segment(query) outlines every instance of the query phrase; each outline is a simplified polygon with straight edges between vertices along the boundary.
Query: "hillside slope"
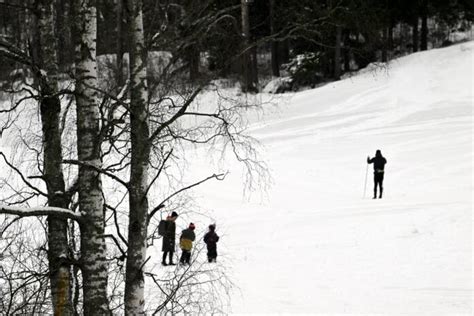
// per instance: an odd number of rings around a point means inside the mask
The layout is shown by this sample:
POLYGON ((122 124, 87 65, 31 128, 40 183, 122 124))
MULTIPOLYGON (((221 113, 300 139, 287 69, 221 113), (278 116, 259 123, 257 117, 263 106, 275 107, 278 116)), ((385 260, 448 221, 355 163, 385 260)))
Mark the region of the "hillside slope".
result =
POLYGON ((269 109, 265 118, 251 124, 249 133, 263 144, 274 183, 263 201, 245 202, 242 198, 242 178, 237 166, 224 182, 207 184, 199 189, 200 203, 213 212, 218 222, 220 260, 233 266, 233 277, 238 289, 232 299, 232 313, 306 314, 472 315, 472 157, 473 61, 474 41, 446 48, 414 54, 391 62, 387 67, 371 71, 319 88, 283 97, 277 111, 269 109), (372 171, 370 166, 365 197, 363 197, 367 155, 374 156, 376 149, 381 149, 387 160, 384 199, 372 200, 372 171))

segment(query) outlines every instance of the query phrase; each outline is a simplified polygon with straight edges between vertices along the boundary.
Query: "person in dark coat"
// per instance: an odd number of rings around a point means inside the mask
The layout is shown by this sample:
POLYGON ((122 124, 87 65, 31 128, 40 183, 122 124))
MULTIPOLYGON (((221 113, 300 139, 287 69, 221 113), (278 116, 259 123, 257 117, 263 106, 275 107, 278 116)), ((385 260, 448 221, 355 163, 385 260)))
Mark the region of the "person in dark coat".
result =
POLYGON ((195 239, 195 235, 194 231, 195 229, 195 225, 191 222, 189 226, 187 229, 183 230, 181 235, 180 238, 180 247, 182 251, 182 254, 180 259, 180 263, 183 264, 190 264, 191 252, 193 244, 193 242, 195 239))
POLYGON ((377 187, 379 187, 379 198, 382 198, 383 188, 384 172, 384 168, 387 161, 382 155, 380 150, 377 150, 374 158, 367 157, 367 163, 370 164, 374 163, 374 195, 373 199, 376 199, 377 195, 377 187))
POLYGON ((204 237, 204 242, 206 243, 207 247, 207 251, 208 262, 216 262, 217 254, 217 242, 219 241, 219 237, 215 232, 216 227, 215 224, 213 224, 209 226, 209 232, 206 233, 204 237))
POLYGON ((177 212, 172 212, 172 214, 166 218, 166 225, 165 232, 163 235, 163 239, 162 250, 163 252, 162 265, 167 265, 166 260, 167 255, 169 255, 169 265, 175 265, 173 262, 173 256, 175 248, 175 244, 176 226, 175 222, 178 216, 177 212))

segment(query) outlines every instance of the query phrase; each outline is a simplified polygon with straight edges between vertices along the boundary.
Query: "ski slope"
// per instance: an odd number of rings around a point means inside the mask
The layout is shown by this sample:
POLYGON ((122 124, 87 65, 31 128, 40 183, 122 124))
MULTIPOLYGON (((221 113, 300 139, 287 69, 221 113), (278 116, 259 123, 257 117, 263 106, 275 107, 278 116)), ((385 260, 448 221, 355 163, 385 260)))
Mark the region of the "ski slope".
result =
MULTIPOLYGON (((200 210, 191 210, 178 219, 178 233, 191 221, 196 222, 199 239, 209 223, 215 221, 220 235, 218 265, 224 266, 235 285, 228 313, 239 314, 389 315, 473 315, 472 288, 472 173, 473 71, 474 41, 446 48, 417 53, 393 61, 383 67, 366 70, 355 76, 312 90, 278 96, 258 94, 264 103, 262 112, 248 112, 250 124, 247 132, 263 145, 262 158, 266 160, 272 176, 272 185, 265 194, 254 193, 249 201, 243 197, 242 166, 230 159, 222 164, 210 164, 201 151, 189 154, 189 179, 200 179, 217 171, 230 170, 224 182, 205 182, 194 191, 200 210), (387 159, 383 199, 372 200, 372 166, 368 169, 367 189, 364 197, 364 183, 367 173, 366 156, 373 156, 379 148, 387 159), (204 220, 198 214, 210 214, 212 219, 204 220)), ((161 242, 148 249, 152 257, 146 268, 161 271, 161 242)), ((13 142, 4 135, 0 147, 7 155, 14 149, 13 142)), ((40 126, 24 125, 40 134, 40 126)), ((159 297, 153 292, 147 298, 148 302, 159 297)), ((198 261, 205 261, 205 254, 200 254, 198 261)))
POLYGON ((249 201, 242 197, 242 175, 239 165, 234 163, 225 182, 206 183, 197 190, 200 205, 212 213, 218 225, 217 232, 222 237, 218 247, 220 263, 232 266, 232 278, 236 285, 229 312, 237 314, 257 314, 376 315, 469 315, 473 314, 472 291, 472 130, 474 41, 446 48, 417 53, 393 61, 384 67, 370 70, 320 88, 282 96, 277 106, 268 105, 264 115, 252 118, 248 133, 260 141, 273 178, 273 184, 263 199, 255 193, 249 201), (383 199, 372 200, 372 165, 369 170, 365 197, 366 156, 375 156, 376 149, 381 149, 387 160, 383 199))

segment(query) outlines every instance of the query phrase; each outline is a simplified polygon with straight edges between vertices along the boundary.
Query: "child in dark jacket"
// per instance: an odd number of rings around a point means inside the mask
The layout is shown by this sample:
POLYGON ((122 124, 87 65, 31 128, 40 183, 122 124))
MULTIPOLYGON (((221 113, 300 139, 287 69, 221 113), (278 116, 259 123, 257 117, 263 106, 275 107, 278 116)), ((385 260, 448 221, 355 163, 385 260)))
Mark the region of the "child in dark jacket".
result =
POLYGON ((181 235, 180 238, 180 246, 182 250, 182 254, 180 259, 180 263, 183 264, 190 264, 191 253, 193 242, 195 239, 195 235, 194 231, 195 229, 195 225, 191 222, 188 228, 188 229, 183 230, 181 235))
POLYGON ((217 242, 219 241, 219 237, 215 232, 216 227, 215 224, 213 224, 209 226, 209 232, 206 233, 204 237, 204 242, 206 243, 207 247, 207 251, 208 262, 216 262, 217 254, 217 242))

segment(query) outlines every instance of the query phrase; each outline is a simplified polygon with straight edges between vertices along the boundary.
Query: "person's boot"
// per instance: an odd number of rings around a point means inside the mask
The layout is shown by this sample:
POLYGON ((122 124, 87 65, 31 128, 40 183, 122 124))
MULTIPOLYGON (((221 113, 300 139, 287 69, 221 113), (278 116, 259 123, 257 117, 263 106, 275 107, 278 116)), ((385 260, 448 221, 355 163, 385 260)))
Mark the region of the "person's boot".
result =
POLYGON ((164 266, 167 266, 166 261, 166 254, 168 253, 164 252, 163 255, 161 264, 164 266))
POLYGON ((173 265, 172 266, 176 265, 173 261, 173 252, 170 252, 169 257, 169 265, 173 265))
POLYGON ((380 189, 380 193, 379 197, 381 200, 382 197, 383 189, 380 189))

